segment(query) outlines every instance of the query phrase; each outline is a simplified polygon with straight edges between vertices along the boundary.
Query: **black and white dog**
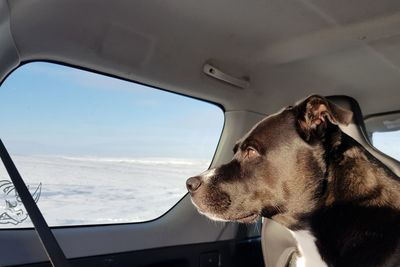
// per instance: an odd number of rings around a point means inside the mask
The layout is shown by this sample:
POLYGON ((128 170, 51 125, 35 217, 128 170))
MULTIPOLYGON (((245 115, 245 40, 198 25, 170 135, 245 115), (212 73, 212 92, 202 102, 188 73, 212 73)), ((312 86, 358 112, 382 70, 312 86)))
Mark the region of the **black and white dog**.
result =
MULTIPOLYGON (((338 124, 347 124, 351 121, 352 113, 333 104, 321 96, 313 95, 262 120, 233 147, 234 157, 230 162, 187 180, 187 187, 193 202, 200 212, 213 219, 244 222, 255 222, 259 216, 267 217, 289 228, 297 236, 307 233, 318 250, 317 254, 320 259, 313 259, 314 266, 400 266, 400 181, 398 177, 357 142, 339 129, 338 124)), ((301 253, 308 254, 300 249, 301 253)))

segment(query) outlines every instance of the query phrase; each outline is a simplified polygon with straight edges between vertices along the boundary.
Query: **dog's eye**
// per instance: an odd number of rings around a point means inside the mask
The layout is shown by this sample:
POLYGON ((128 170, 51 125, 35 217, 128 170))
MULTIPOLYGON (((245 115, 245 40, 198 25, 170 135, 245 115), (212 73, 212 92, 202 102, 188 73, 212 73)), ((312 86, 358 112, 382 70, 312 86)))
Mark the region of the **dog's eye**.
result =
POLYGON ((252 147, 247 147, 245 151, 245 158, 249 158, 250 159, 258 156, 260 154, 252 147))

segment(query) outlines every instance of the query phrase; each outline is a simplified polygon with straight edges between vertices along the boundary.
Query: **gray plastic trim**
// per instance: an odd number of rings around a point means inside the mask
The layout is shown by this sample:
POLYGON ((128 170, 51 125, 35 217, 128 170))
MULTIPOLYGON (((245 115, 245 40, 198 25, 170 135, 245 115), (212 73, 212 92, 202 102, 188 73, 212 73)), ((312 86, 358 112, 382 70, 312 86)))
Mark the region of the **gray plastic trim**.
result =
POLYGON ((10 71, 18 66, 20 62, 19 54, 16 46, 15 45, 13 37, 11 32, 10 19, 10 15, 7 1, 0 1, 0 57, 1 61, 0 68, 0 83, 6 76, 10 71))
POLYGON ((217 68, 209 64, 205 64, 203 67, 203 72, 208 75, 214 78, 230 84, 237 87, 244 89, 247 89, 250 85, 249 81, 242 79, 237 78, 223 72, 217 68))

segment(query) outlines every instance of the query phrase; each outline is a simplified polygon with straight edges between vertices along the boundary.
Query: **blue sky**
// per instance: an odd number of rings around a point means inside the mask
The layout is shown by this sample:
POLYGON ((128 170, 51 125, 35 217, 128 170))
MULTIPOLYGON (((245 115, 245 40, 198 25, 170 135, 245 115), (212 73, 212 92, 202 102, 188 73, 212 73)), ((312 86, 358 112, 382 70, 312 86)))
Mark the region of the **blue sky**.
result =
POLYGON ((20 67, 7 78, 0 88, 0 136, 12 154, 21 154, 25 155, 38 154, 94 156, 111 157, 166 157, 200 159, 211 159, 220 136, 224 119, 222 110, 215 105, 129 82, 52 63, 34 62, 20 67))
POLYGON ((400 131, 393 131, 389 132, 376 132, 374 133, 372 138, 374 146, 383 152, 400 161, 400 131))

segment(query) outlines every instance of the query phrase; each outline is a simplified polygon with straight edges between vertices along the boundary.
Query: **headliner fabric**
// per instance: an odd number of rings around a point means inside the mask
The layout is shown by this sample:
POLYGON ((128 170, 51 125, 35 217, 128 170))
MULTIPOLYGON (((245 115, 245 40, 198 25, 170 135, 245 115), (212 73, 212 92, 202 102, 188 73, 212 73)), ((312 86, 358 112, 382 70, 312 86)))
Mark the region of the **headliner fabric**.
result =
POLYGON ((184 1, 150 1, 96 0, 68 1, 34 0, 30 1, 14 0, 8 2, 10 9, 10 27, 21 61, 44 59, 58 61, 80 66, 220 103, 228 110, 246 110, 269 114, 312 93, 323 95, 343 94, 352 96, 362 105, 365 115, 399 109, 397 98, 400 81, 400 2, 396 0, 319 1, 315 0, 260 0, 184 1), (234 77, 249 77, 250 89, 241 90, 203 74, 202 67, 207 61, 234 77))

